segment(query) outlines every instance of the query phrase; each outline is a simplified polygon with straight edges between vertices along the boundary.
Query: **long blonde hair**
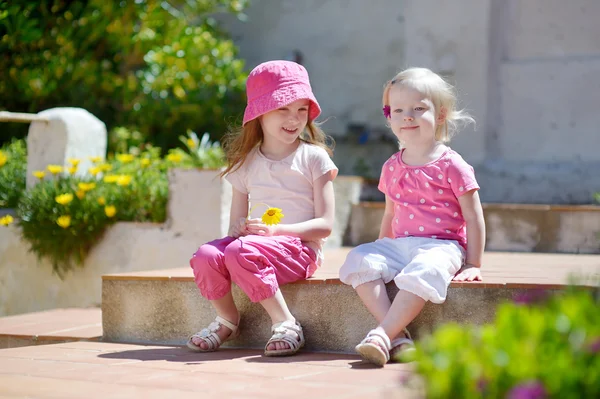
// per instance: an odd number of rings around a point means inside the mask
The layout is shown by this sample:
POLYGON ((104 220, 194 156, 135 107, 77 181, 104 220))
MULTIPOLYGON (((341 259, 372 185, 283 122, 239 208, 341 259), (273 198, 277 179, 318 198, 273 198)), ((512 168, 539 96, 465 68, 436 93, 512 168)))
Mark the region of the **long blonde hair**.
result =
MULTIPOLYGON (((221 177, 240 168, 246 160, 250 152, 263 141, 263 131, 259 119, 257 118, 248 122, 242 127, 233 128, 223 137, 223 147, 228 164, 227 168, 221 173, 221 177)), ((300 136, 300 140, 310 144, 316 145, 326 150, 329 155, 332 156, 333 139, 325 134, 318 123, 314 121, 309 121, 300 136), (331 142, 331 147, 326 143, 331 142)))
POLYGON ((435 116, 438 120, 442 107, 446 111, 443 124, 437 124, 435 135, 436 140, 443 142, 448 142, 457 132, 461 128, 470 123, 475 123, 474 118, 465 111, 457 108, 457 97, 455 88, 440 76, 427 68, 409 68, 399 73, 391 80, 387 82, 384 86, 382 102, 384 107, 389 106, 389 92, 394 85, 401 84, 405 86, 416 90, 420 92, 430 99, 433 103, 437 114, 435 116))

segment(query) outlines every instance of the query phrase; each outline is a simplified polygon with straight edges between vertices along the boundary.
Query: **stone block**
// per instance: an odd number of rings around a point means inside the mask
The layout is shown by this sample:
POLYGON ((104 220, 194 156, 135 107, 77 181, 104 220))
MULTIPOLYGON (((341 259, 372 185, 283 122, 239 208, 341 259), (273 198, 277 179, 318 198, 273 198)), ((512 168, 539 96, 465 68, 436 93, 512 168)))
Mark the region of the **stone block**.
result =
POLYGON ((36 170, 45 170, 47 165, 54 164, 69 167, 68 158, 79 158, 81 162, 78 169, 77 175, 85 175, 88 169, 92 165, 88 157, 94 156, 105 157, 107 148, 107 134, 105 124, 86 110, 78 108, 54 108, 39 112, 39 116, 46 118, 49 122, 37 121, 31 123, 27 138, 28 157, 27 162, 27 187, 29 188, 36 184, 38 180, 31 173, 36 170))

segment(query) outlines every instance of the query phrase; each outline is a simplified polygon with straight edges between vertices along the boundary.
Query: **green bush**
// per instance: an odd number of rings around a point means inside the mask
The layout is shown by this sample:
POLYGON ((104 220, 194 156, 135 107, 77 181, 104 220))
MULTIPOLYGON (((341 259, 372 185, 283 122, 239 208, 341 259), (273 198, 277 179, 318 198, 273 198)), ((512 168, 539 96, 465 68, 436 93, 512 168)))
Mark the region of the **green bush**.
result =
POLYGON ((166 160, 170 159, 179 162, 182 168, 209 169, 217 169, 226 165, 226 160, 224 152, 219 142, 211 142, 207 133, 204 134, 200 140, 193 131, 188 131, 187 136, 180 136, 179 139, 188 152, 186 152, 179 148, 170 150, 166 160))
MULTIPOLYGON (((479 327, 450 324, 443 326, 421 341, 415 354, 417 371, 425 381, 427 396, 431 398, 574 398, 600 398, 600 298, 598 289, 573 289, 551 296, 537 304, 526 305, 521 302, 500 305, 494 324, 479 327)), ((536 297, 529 297, 526 302, 536 297)))
POLYGON ((38 256, 47 258, 51 261, 54 271, 61 277, 74 267, 82 265, 89 250, 97 243, 108 226, 117 221, 163 222, 166 217, 166 206, 168 198, 168 182, 166 172, 169 166, 173 166, 173 162, 161 160, 158 155, 159 150, 155 148, 143 153, 138 157, 128 154, 119 154, 110 162, 98 164, 90 169, 87 177, 80 178, 60 170, 60 165, 48 166, 48 171, 36 171, 37 176, 44 180, 23 194, 17 210, 17 214, 23 237, 31 244, 31 248, 38 256), (48 178, 51 169, 55 172, 56 176, 48 178))
POLYGON ((26 186, 27 153, 25 143, 21 140, 12 140, 12 142, 0 148, 0 208, 16 208, 19 199, 26 186))
MULTIPOLYGON (((57 106, 76 106, 86 109, 105 122, 109 131, 120 125, 141 133, 143 139, 167 149, 178 145, 175 133, 190 130, 211 132, 216 140, 226 131, 226 116, 236 116, 243 110, 245 73, 243 62, 237 58, 237 48, 220 28, 212 15, 218 12, 231 12, 241 17, 248 0, 142 0, 117 2, 101 0, 80 1, 52 0, 39 1, 16 0, 0 2, 0 67, 6 78, 0 80, 1 107, 14 112, 37 112, 57 106)), ((26 125, 5 124, 3 129, 11 133, 24 135, 26 125)))

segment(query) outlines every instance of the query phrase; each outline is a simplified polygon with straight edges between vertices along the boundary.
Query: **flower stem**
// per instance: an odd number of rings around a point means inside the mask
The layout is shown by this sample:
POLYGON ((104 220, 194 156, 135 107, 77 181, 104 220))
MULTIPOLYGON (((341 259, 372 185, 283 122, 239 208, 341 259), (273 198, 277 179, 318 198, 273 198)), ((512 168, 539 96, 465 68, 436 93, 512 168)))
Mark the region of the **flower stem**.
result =
POLYGON ((262 205, 267 206, 265 207, 270 208, 270 206, 269 205, 265 203, 260 202, 253 205, 248 213, 247 220, 249 220, 252 213, 257 206, 262 205))

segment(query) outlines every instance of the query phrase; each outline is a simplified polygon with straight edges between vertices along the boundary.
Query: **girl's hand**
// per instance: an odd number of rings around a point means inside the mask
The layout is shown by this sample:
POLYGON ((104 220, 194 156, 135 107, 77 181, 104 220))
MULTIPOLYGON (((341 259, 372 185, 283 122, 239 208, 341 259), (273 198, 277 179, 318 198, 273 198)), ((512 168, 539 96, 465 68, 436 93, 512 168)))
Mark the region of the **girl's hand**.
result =
POLYGON ((228 236, 235 238, 239 238, 241 236, 245 236, 249 234, 249 233, 246 226, 246 219, 245 217, 241 217, 235 222, 230 225, 229 229, 228 236))
POLYGON ((453 278, 454 281, 482 281, 482 277, 480 268, 470 264, 466 264, 453 278))
POLYGON ((251 234, 270 237, 277 234, 277 225, 267 225, 263 223, 261 219, 249 219, 246 223, 246 227, 249 234, 251 234))

